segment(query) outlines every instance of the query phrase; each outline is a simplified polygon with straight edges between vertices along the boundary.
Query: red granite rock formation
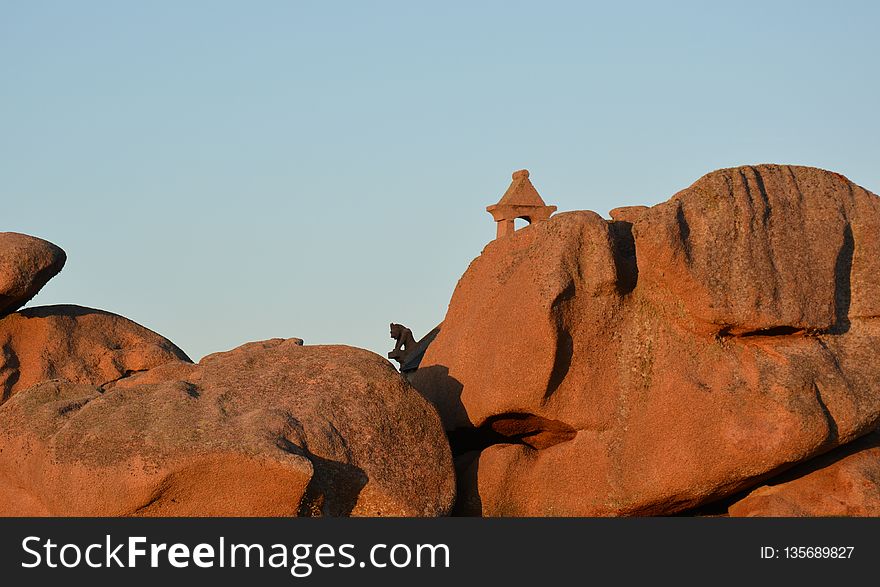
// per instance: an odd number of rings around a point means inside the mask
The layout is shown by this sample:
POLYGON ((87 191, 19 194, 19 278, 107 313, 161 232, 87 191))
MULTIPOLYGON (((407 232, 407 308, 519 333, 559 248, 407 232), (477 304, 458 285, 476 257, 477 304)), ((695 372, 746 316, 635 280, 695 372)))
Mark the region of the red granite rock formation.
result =
POLYGON ((880 516, 880 433, 873 433, 854 442, 811 460, 787 472, 783 475, 756 489, 729 507, 729 515, 734 516, 770 517, 843 516, 880 516))
POLYGON ((342 346, 301 346, 303 341, 274 339, 207 356, 198 365, 176 361, 101 386, 51 381, 14 394, 0 409, 0 515, 135 516, 267 516, 308 515, 432 516, 448 513, 454 498, 454 480, 450 451, 436 412, 384 359, 368 351, 342 346))
POLYGON ((562 213, 489 244, 467 270, 455 290, 442 329, 410 380, 438 409, 454 443, 466 439, 456 450, 483 449, 469 467, 462 463, 460 510, 485 515, 590 515, 669 514, 732 494, 782 470, 870 432, 880 422, 880 199, 837 174, 806 167, 765 165, 715 171, 666 202, 648 209, 621 211, 611 223, 590 212, 562 213))
POLYGON ((13 312, 33 298, 46 283, 63 268, 66 258, 64 251, 52 243, 35 237, 17 233, 3 232, 0 236, 0 316, 13 312))
POLYGON ((128 319, 108 312, 71 305, 60 305, 29 308, 0 318, 0 404, 19 391, 48 380, 61 379, 71 382, 102 385, 135 372, 149 369, 170 361, 190 361, 185 353, 164 337, 128 319))

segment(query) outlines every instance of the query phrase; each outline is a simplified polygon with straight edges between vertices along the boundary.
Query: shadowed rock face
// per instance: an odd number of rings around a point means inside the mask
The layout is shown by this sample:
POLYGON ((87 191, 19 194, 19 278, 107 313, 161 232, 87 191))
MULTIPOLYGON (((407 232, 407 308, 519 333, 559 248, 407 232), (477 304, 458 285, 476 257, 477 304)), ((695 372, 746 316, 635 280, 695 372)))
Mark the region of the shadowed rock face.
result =
POLYGON ((880 265, 880 199, 839 175, 812 168, 764 165, 714 171, 665 203, 608 221, 591 212, 564 213, 489 244, 464 274, 455 291, 443 327, 410 380, 437 407, 452 438, 470 438, 455 451, 481 450, 475 459, 460 459, 460 512, 490 515, 611 515, 672 513, 740 491, 783 469, 865 434, 880 421, 880 265))
POLYGON ((448 513, 454 498, 454 478, 449 448, 436 412, 384 359, 370 352, 343 346, 303 346, 300 339, 273 339, 205 357, 198 365, 175 361, 101 386, 50 381, 14 395, 0 409, 0 515, 153 516, 243 515, 248 516, 321 515, 428 516, 448 513))
POLYGON ((37 294, 42 287, 63 268, 67 258, 64 251, 50 242, 31 236, 17 233, 3 232, 0 236, 0 317, 21 307, 37 294))
POLYGON ((168 340, 154 332, 121 316, 99 310, 70 305, 29 308, 0 318, 0 403, 22 390, 39 383, 54 379, 62 379, 75 383, 88 383, 100 386, 135 372, 146 370, 171 361, 190 361, 185 353, 168 340))

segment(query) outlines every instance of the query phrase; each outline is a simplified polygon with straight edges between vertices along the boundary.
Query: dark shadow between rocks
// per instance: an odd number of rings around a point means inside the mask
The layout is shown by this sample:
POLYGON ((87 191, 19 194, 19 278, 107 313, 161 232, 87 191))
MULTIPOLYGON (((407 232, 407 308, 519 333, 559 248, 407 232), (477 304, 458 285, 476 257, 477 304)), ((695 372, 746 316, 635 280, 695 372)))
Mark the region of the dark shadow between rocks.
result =
POLYGON ((3 368, 1 372, 5 372, 5 379, 0 379, 0 405, 11 397, 13 388, 18 382, 20 378, 20 361, 11 343, 7 341, 0 350, 3 368))
POLYGON ((452 451, 455 465, 457 494, 452 516, 480 516, 482 512, 478 483, 479 458, 482 451, 491 446, 499 444, 518 444, 526 446, 533 450, 542 450, 574 438, 576 430, 563 422, 525 413, 504 413, 489 418, 480 427, 455 429, 447 433, 452 451))
POLYGON ((305 457, 312 463, 313 473, 300 502, 298 515, 302 517, 346 517, 350 515, 357 503, 360 493, 369 480, 363 469, 351 464, 337 462, 317 456, 284 438, 278 438, 278 447, 287 452, 305 457))
POLYGON ((314 470, 314 474, 307 487, 300 504, 299 516, 321 516, 346 517, 350 515, 356 505, 361 491, 366 485, 369 478, 362 469, 354 465, 332 461, 309 453, 308 457, 312 463, 314 470))
POLYGON ((454 465, 456 476, 456 499, 450 514, 455 517, 482 517, 482 503, 478 487, 478 475, 480 451, 470 451, 458 456, 454 460, 454 465))
POLYGON ((19 311, 18 313, 25 317, 29 318, 33 317, 44 318, 54 316, 64 316, 77 317, 89 315, 100 315, 117 316, 117 315, 107 311, 67 304, 29 307, 19 311))
POLYGON ((828 427, 828 432, 825 440, 822 446, 828 449, 835 447, 839 442, 839 429, 835 420, 823 398, 819 387, 815 382, 813 385, 816 400, 826 420, 828 427))
POLYGON ((676 221, 683 250, 685 254, 685 258, 688 265, 692 264, 692 255, 690 237, 690 227, 684 212, 683 207, 681 202, 679 202, 676 212, 676 221))
POLYGON ((844 229, 843 242, 835 263, 835 298, 834 302, 835 314, 835 322, 830 332, 834 334, 841 334, 850 330, 849 312, 851 303, 851 275, 854 252, 854 240, 851 226, 848 222, 844 229))
POLYGON ((555 317, 557 337, 553 365, 549 378, 547 388, 544 395, 545 400, 554 394, 565 379, 571 366, 574 353, 574 345, 568 324, 569 308, 576 295, 576 287, 572 280, 557 296, 551 304, 551 314, 555 317))
POLYGON ((576 430, 562 421, 549 419, 527 413, 504 413, 488 419, 479 429, 502 438, 500 443, 513 444, 522 444, 536 450, 542 450, 574 438, 576 434, 576 430))
POLYGON ((448 429, 458 422, 470 422, 468 415, 461 400, 463 386, 461 382, 449 375, 449 368, 443 365, 433 365, 425 368, 420 368, 413 372, 406 374, 407 381, 426 399, 432 404, 439 413, 445 429, 448 429))
MULTIPOLYGON (((532 450, 542 450, 575 437, 576 430, 564 422, 548 419, 533 414, 516 412, 498 414, 489 418, 478 427, 472 425, 461 399, 463 384, 450 375, 448 367, 441 364, 419 369, 409 376, 410 383, 430 402, 436 407, 443 421, 455 465, 457 496, 452 515, 479 516, 482 511, 478 485, 479 455, 488 447, 500 444, 517 444, 525 446, 532 450)), ((554 373, 559 382, 563 379, 571 360, 571 340, 561 341, 554 373)), ((574 297, 573 285, 561 293, 557 300, 561 303, 574 297)))
POLYGON ((764 484, 771 486, 791 481, 827 467, 841 460, 858 452, 880 446, 880 431, 875 431, 844 445, 790 468, 766 481, 764 484))
POLYGON ((638 281, 638 267, 636 247, 632 230, 633 226, 631 222, 625 221, 611 221, 609 225, 612 253, 615 265, 618 292, 623 296, 628 294, 634 290, 638 281))
POLYGON ((746 497, 759 486, 774 486, 795 480, 830 466, 839 461, 858 452, 880 446, 880 430, 876 430, 858 439, 825 453, 793 466, 787 465, 779 468, 757 479, 747 488, 724 498, 711 502, 680 512, 675 516, 725 516, 732 505, 746 497))

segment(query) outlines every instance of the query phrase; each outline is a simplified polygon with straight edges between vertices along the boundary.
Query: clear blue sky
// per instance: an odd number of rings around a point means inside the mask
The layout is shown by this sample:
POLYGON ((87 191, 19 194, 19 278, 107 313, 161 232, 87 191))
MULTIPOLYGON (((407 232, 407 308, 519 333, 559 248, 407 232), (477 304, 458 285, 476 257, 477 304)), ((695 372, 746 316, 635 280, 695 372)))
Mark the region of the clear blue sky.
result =
POLYGON ((312 343, 345 343, 387 353, 389 321, 407 323, 419 337, 443 318, 455 283, 496 230, 485 206, 498 200, 515 169, 528 168, 541 195, 561 210, 592 209, 604 215, 615 206, 658 203, 712 169, 758 162, 798 163, 833 169, 875 192, 880 191, 880 2, 503 2, 87 1, 0 0, 0 183, 2 230, 25 232, 51 240, 68 251, 68 265, 31 304, 73 303, 115 311, 166 335, 195 358, 257 339, 298 336, 312 343))

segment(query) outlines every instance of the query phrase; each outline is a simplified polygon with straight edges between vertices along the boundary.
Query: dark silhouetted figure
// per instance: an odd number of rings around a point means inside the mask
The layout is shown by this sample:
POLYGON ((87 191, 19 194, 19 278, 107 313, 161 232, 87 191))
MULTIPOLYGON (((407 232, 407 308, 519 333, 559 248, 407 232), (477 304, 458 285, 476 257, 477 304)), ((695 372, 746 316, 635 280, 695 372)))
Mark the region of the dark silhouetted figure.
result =
POLYGON ((388 358, 397 361, 400 365, 400 371, 405 374, 417 369, 421 360, 430 344, 440 331, 440 325, 431 330, 427 335, 417 342, 414 337, 411 330, 400 324, 390 323, 390 337, 396 340, 395 348, 388 353, 388 358))

